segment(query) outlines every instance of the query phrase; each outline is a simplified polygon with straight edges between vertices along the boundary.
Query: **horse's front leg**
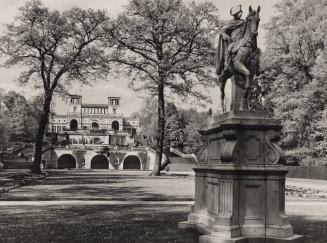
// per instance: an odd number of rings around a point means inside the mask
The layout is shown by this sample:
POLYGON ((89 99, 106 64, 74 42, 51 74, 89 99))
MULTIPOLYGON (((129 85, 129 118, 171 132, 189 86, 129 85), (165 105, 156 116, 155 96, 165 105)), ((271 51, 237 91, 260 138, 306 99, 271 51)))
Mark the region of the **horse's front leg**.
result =
POLYGON ((236 70, 237 71, 245 76, 245 84, 244 88, 247 89, 249 89, 250 85, 250 72, 247 68, 240 60, 236 58, 234 63, 234 67, 236 70))
POLYGON ((236 70, 238 72, 244 75, 245 77, 245 82, 244 89, 245 87, 245 92, 243 95, 241 107, 241 110, 249 110, 249 101, 250 83, 250 72, 240 59, 236 58, 234 63, 234 67, 236 70))

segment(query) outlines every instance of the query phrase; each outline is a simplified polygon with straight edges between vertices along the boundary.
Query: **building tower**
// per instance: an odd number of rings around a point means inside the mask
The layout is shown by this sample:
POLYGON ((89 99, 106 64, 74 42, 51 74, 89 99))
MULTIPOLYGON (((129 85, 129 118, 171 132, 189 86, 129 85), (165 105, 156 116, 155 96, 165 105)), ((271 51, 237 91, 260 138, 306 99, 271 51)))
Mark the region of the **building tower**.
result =
POLYGON ((112 129, 116 131, 122 130, 123 125, 122 114, 120 110, 120 97, 108 97, 108 111, 109 115, 111 122, 110 120, 111 125, 111 129, 112 129))
POLYGON ((120 108, 120 97, 108 97, 108 103, 109 113, 110 115, 119 116, 121 115, 120 108))
POLYGON ((68 121, 69 130, 73 130, 73 131, 78 129, 81 128, 81 110, 82 100, 82 96, 78 95, 69 95, 69 99, 68 101, 69 105, 68 114, 68 121))

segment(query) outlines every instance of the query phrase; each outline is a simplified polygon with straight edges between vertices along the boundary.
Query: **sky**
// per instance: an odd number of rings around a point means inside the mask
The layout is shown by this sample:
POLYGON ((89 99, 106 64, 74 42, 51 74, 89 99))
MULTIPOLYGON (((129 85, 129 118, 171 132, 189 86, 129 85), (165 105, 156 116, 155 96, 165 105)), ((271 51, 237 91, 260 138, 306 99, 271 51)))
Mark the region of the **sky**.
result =
MULTIPOLYGON (((83 97, 83 103, 107 103, 107 97, 112 96, 121 96, 121 109, 124 114, 128 115, 141 109, 143 105, 143 94, 136 93, 128 88, 128 81, 125 77, 114 78, 109 76, 106 80, 98 80, 91 86, 87 86, 81 87, 76 85, 70 92, 74 94, 81 94, 83 97)), ((261 19, 258 40, 258 44, 261 49, 265 50, 264 41, 264 32, 262 25, 268 22, 274 13, 273 6, 278 0, 211 0, 218 8, 221 19, 230 19, 229 11, 231 7, 241 4, 243 9, 243 18, 247 13, 250 4, 255 10, 259 4, 261 7, 260 17, 261 19)), ((128 0, 42 0, 43 4, 53 9, 64 10, 76 6, 83 8, 105 9, 113 16, 119 13, 128 2, 128 0)), ((27 86, 23 87, 18 86, 15 82, 21 71, 19 67, 10 69, 0 68, 0 87, 6 91, 13 90, 22 94, 28 98, 39 93, 40 91, 27 86)), ((6 24, 13 21, 19 7, 24 5, 27 0, 0 0, 0 35, 3 31, 6 24)), ((212 104, 208 104, 205 110, 211 107, 214 111, 218 109, 219 105, 219 88, 216 87, 209 90, 208 94, 212 100, 212 104)), ((59 99, 55 99, 55 111, 60 114, 65 114, 65 103, 59 99)), ((178 105, 186 108, 195 107, 200 110, 203 109, 190 102, 186 104, 179 103, 178 105)), ((195 0, 195 2, 201 2, 204 0, 195 0)), ((191 0, 183 0, 186 2, 191 2, 191 0)))

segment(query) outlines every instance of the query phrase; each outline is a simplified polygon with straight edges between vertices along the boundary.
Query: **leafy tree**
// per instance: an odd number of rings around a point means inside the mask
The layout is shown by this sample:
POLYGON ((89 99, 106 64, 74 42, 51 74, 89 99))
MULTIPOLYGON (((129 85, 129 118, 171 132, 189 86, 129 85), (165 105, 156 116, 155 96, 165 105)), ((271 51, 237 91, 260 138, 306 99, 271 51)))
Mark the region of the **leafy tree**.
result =
POLYGON ((263 74, 259 78, 262 83, 266 84, 270 83, 269 92, 266 96, 269 105, 275 116, 284 121, 284 132, 285 136, 283 144, 291 158, 298 161, 305 157, 307 162, 309 157, 317 161, 317 157, 326 160, 326 155, 327 137, 322 125, 326 120, 325 113, 327 101, 326 66, 326 58, 327 2, 323 0, 282 0, 275 5, 278 14, 272 18, 266 27, 267 31, 267 49, 263 61, 265 65, 263 74))
POLYGON ((180 150, 182 153, 185 146, 186 140, 187 135, 186 130, 187 121, 182 112, 178 111, 177 107, 172 102, 168 102, 166 108, 166 114, 165 135, 165 146, 171 147, 180 150))
POLYGON ((201 147, 202 145, 201 136, 198 131, 202 129, 208 125, 209 120, 212 116, 213 114, 211 109, 208 110, 208 112, 203 111, 199 113, 196 109, 193 108, 181 111, 186 120, 186 129, 187 133, 184 151, 190 153, 194 153, 196 154, 201 147))
POLYGON ((158 115, 158 102, 156 98, 154 97, 149 97, 144 100, 144 105, 140 112, 139 111, 140 117, 140 122, 141 130, 142 134, 146 136, 148 139, 148 145, 153 148, 155 148, 155 145, 153 141, 156 139, 157 133, 157 129, 156 129, 158 122, 157 123, 158 115))
POLYGON ((118 70, 123 68, 131 81, 131 87, 135 90, 147 90, 150 95, 158 97, 158 115, 157 144, 156 148, 157 158, 154 168, 153 175, 159 175, 160 165, 163 149, 165 122, 165 94, 170 93, 183 97, 193 96, 199 99, 208 100, 207 96, 202 94, 198 89, 201 85, 205 86, 214 84, 214 50, 212 42, 214 38, 218 24, 216 9, 212 3, 195 4, 194 2, 189 5, 183 4, 181 0, 131 0, 123 13, 119 15, 113 26, 107 26, 107 45, 115 48, 107 61, 117 63, 118 70))
POLYGON ((5 92, 4 90, 0 88, 0 163, 1 161, 2 156, 1 154, 3 150, 7 147, 9 140, 9 133, 7 123, 8 125, 8 118, 6 114, 5 106, 3 102, 4 100, 5 92))
POLYGON ((42 111, 42 97, 38 96, 34 97, 31 101, 28 100, 23 96, 19 94, 14 91, 10 91, 3 95, 2 101, 3 105, 2 110, 3 123, 4 131, 6 131, 6 135, 11 142, 20 142, 24 141, 29 142, 35 142, 37 130, 37 126, 38 120, 42 111))
POLYGON ((30 117, 28 116, 30 109, 29 104, 25 97, 19 94, 14 91, 9 91, 4 97, 3 101, 6 108, 6 112, 5 113, 7 117, 7 122, 8 122, 7 126, 10 131, 10 141, 14 142, 19 141, 25 141, 30 138, 29 127, 28 122, 30 117))
MULTIPOLYGON (((210 118, 212 118, 213 114, 211 107, 207 112, 205 111, 198 112, 195 108, 186 109, 178 108, 171 101, 166 103, 166 113, 165 142, 164 140, 165 146, 173 147, 178 149, 179 148, 175 145, 179 143, 171 143, 170 138, 169 131, 173 131, 174 134, 179 134, 181 139, 176 140, 181 142, 181 150, 183 147, 183 152, 190 153, 197 153, 202 145, 201 137, 198 130, 207 126, 210 118)), ((154 140, 157 135, 156 129, 157 119, 157 103, 155 98, 147 98, 144 103, 144 106, 139 113, 140 120, 141 132, 143 135, 147 136, 148 140, 148 146, 153 147, 155 146, 152 141, 154 140)))
POLYGON ((84 10, 77 8, 73 8, 63 12, 48 9, 39 0, 33 0, 26 3, 23 7, 19 8, 16 21, 8 25, 4 34, 0 40, 1 44, 0 51, 5 59, 4 65, 8 67, 20 65, 27 69, 21 73, 18 81, 22 84, 34 82, 37 87, 43 90, 43 109, 39 122, 36 142, 35 147, 35 157, 31 172, 40 173, 40 165, 42 153, 42 143, 47 124, 52 99, 54 92, 62 90, 73 80, 78 80, 83 84, 88 83, 89 79, 102 71, 100 59, 103 52, 98 43, 102 35, 102 30, 101 26, 108 21, 108 17, 104 11, 84 10))

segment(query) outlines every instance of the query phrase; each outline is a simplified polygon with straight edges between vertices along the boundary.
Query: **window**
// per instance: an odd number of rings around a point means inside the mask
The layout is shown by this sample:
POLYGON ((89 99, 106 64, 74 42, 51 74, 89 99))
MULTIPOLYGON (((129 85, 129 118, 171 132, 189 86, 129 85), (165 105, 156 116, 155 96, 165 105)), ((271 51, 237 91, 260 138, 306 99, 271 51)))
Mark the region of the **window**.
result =
POLYGON ((120 130, 119 129, 119 122, 117 121, 113 121, 112 124, 112 129, 116 131, 120 130))
POLYGON ((77 111, 77 107, 73 107, 73 112, 76 113, 77 111))
POLYGON ((61 126, 57 126, 57 131, 58 133, 61 132, 61 126))
POLYGON ((74 104, 78 104, 79 103, 79 99, 77 98, 71 98, 71 103, 74 104))
POLYGON ((110 101, 110 105, 119 105, 119 100, 117 99, 111 99, 110 101))

